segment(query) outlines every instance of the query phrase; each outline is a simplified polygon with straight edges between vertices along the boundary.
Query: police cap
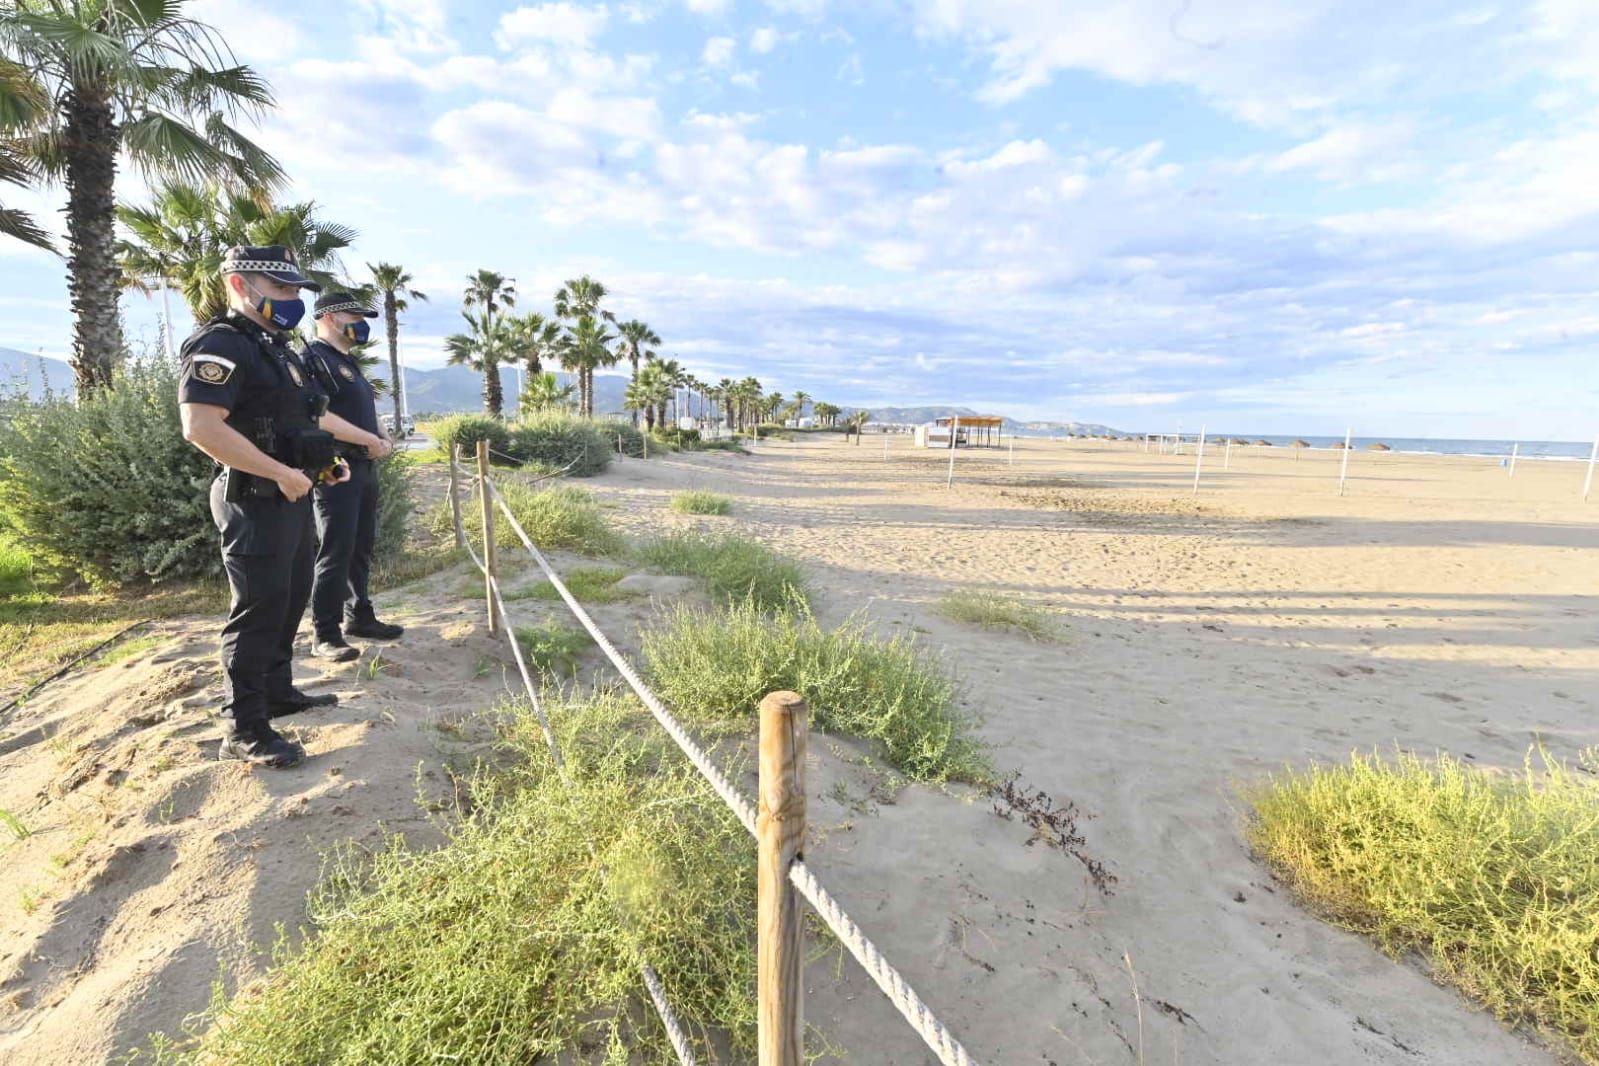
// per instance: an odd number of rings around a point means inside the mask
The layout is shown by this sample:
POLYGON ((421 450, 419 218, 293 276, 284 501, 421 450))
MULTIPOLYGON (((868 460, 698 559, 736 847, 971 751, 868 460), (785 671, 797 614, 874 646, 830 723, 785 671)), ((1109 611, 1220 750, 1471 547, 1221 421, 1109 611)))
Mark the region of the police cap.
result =
POLYGON ((239 273, 256 273, 263 274, 281 283, 320 292, 322 287, 300 273, 293 251, 283 246, 235 246, 228 249, 224 257, 221 271, 224 275, 239 273))
POLYGON ((333 292, 323 294, 316 299, 313 312, 314 318, 319 319, 328 314, 342 312, 354 313, 366 318, 378 318, 378 312, 368 307, 349 292, 333 292))

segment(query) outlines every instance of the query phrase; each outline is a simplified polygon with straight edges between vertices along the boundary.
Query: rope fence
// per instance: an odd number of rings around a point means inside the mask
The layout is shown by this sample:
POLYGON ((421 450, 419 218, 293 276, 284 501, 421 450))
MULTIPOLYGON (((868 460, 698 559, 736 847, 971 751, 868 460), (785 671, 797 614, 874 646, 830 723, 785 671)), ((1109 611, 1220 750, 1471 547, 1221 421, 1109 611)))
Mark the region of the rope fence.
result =
MULTIPOLYGON (((803 775, 806 717, 803 701, 791 694, 770 694, 762 704, 760 806, 752 805, 645 683, 577 599, 530 538, 490 478, 486 444, 478 444, 478 486, 484 511, 485 552, 480 558, 466 536, 459 493, 462 474, 455 449, 450 462, 450 500, 457 541, 485 576, 491 632, 503 627, 537 718, 563 779, 565 771, 553 730, 536 692, 500 596, 495 564, 493 506, 497 507, 540 570, 621 677, 719 797, 760 845, 762 864, 779 863, 781 880, 798 892, 880 988, 944 1066, 975 1066, 975 1061, 798 855, 804 830, 803 775), (798 825, 772 798, 797 792, 798 825), (788 778, 781 782, 769 780, 768 766, 787 765, 788 778)), ((763 875, 760 900, 760 1066, 797 1066, 803 1062, 801 992, 798 969, 800 927, 796 921, 768 922, 769 913, 789 918, 778 884, 769 886, 763 875)), ((683 1063, 694 1063, 691 1046, 665 996, 659 978, 646 962, 640 966, 652 1001, 683 1063)))

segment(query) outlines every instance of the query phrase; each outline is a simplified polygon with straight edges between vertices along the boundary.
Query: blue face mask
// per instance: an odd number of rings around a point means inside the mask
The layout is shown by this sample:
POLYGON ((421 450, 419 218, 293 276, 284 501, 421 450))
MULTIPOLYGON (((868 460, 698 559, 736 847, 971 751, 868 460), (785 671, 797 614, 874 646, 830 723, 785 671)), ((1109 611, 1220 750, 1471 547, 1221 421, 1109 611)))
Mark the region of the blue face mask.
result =
POLYGON ((282 300, 262 296, 252 288, 252 292, 257 298, 255 310, 280 330, 292 330, 303 318, 305 311, 304 301, 298 298, 282 300))
POLYGON ((364 319, 354 323, 346 324, 343 328, 344 335, 358 345, 367 343, 370 337, 370 323, 364 319))

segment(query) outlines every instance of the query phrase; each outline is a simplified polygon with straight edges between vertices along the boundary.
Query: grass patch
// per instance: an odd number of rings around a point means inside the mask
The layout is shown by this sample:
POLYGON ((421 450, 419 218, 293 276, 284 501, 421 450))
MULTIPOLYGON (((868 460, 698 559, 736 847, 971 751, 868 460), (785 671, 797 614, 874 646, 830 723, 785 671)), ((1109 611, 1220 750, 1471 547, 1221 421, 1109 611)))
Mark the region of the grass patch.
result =
POLYGON ((163 645, 168 638, 157 634, 153 634, 122 641, 107 650, 97 658, 100 666, 107 666, 142 656, 163 645))
POLYGON ((700 446, 703 451, 725 451, 747 456, 753 453, 741 445, 737 439, 727 438, 719 438, 703 441, 700 446))
MULTIPOLYGON (((562 575, 563 581, 580 602, 600 604, 616 602, 637 596, 637 592, 630 589, 618 589, 616 585, 628 571, 612 568, 575 568, 562 575)), ((505 594, 506 600, 531 599, 545 601, 560 601, 561 597, 551 582, 544 580, 530 586, 505 594)))
POLYGON ((515 633, 531 668, 540 673, 570 676, 576 673, 578 657, 593 644, 593 640, 585 630, 547 620, 535 625, 517 627, 515 633))
MULTIPOLYGON (((625 541, 610 525, 602 508, 589 493, 572 486, 560 484, 537 488, 510 478, 501 478, 498 486, 500 493, 534 543, 542 551, 562 549, 593 557, 619 556, 625 549, 625 541)), ((463 499, 463 522, 469 539, 476 545, 482 542, 481 505, 474 499, 463 499)), ((429 516, 429 528, 441 541, 454 538, 448 500, 437 505, 429 516)), ((505 551, 524 552, 521 541, 496 507, 496 542, 505 551)))
POLYGON ((984 628, 1018 632, 1037 642, 1062 640, 1064 634, 1050 612, 1025 600, 995 592, 979 591, 953 591, 944 595, 935 606, 935 613, 947 619, 984 628))
POLYGON ((470 788, 474 806, 438 850, 416 851, 397 838, 368 862, 351 850, 336 856, 309 907, 315 931, 299 949, 280 943, 269 977, 215 1008, 188 1036, 154 1040, 145 1062, 291 1066, 458 1062, 492 1066, 546 1062, 667 1062, 675 1059, 647 1001, 637 965, 646 958, 655 966, 703 1061, 722 1061, 705 1033, 725 1033, 736 1061, 753 1061, 755 1028, 754 908, 756 867, 752 841, 633 700, 605 694, 580 704, 551 699, 550 713, 574 782, 570 789, 559 780, 532 716, 523 709, 507 716, 497 769, 479 771, 470 788))
POLYGON ((751 539, 729 535, 712 536, 693 532, 682 532, 659 537, 642 545, 636 553, 643 562, 668 574, 702 578, 713 596, 729 603, 753 602, 761 610, 775 610, 806 601, 805 577, 798 563, 751 539))
POLYGON ((826 632, 804 611, 765 614, 748 601, 708 613, 680 608, 644 634, 643 651, 656 690, 667 702, 704 722, 749 725, 760 699, 770 691, 793 690, 806 697, 817 729, 880 741, 893 765, 915 780, 987 783, 993 777, 980 743, 971 735, 969 718, 958 708, 959 683, 941 661, 908 638, 875 639, 859 617, 826 632))
POLYGON ((7 535, 0 533, 0 596, 12 596, 29 592, 33 589, 34 561, 29 552, 7 535))
POLYGON ((705 490, 686 490, 676 494, 671 498, 670 507, 675 512, 687 514, 726 516, 732 512, 732 502, 729 497, 705 490))
POLYGON ((1443 755, 1431 762, 1404 752, 1391 761, 1356 754, 1348 764, 1292 772, 1245 793, 1254 810, 1246 831, 1253 849, 1304 905, 1337 925, 1371 935, 1391 956, 1414 950, 1424 954, 1436 975, 1479 1000, 1507 1024, 1528 1024, 1564 1038, 1586 1063, 1599 1063, 1599 954, 1595 953, 1594 908, 1599 896, 1599 785, 1538 752, 1521 773, 1505 774, 1470 766, 1443 755))

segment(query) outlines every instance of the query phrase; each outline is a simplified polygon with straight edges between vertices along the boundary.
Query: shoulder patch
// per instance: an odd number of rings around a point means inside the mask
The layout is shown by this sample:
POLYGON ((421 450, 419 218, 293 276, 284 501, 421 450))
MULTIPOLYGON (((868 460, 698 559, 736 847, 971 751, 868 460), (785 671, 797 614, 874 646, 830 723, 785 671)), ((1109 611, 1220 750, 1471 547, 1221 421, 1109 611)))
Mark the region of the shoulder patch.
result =
POLYGON ((288 372, 294 383, 298 387, 304 387, 304 379, 298 366, 293 359, 287 359, 285 362, 288 372))
POLYGON ((355 381, 355 375, 349 367, 344 365, 339 365, 339 373, 348 381, 355 381))
POLYGON ((192 375, 205 383, 218 385, 227 383, 237 367, 232 360, 210 354, 200 353, 192 356, 192 375))

